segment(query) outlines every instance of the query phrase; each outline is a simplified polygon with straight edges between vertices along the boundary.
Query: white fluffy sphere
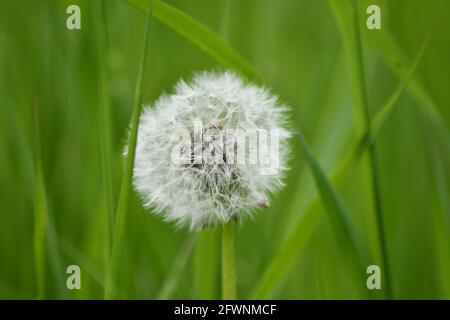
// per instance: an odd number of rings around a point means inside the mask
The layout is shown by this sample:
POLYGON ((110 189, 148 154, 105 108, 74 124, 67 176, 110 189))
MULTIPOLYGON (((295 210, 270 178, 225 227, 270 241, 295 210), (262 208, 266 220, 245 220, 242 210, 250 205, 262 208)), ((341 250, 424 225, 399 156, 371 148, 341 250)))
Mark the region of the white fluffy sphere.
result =
POLYGON ((169 221, 175 221, 181 225, 188 225, 192 230, 227 222, 231 219, 250 214, 254 207, 268 207, 270 194, 281 187, 289 149, 288 142, 290 135, 286 128, 286 117, 287 107, 279 103, 277 97, 272 95, 267 89, 245 82, 231 72, 219 73, 204 73, 196 74, 191 83, 180 81, 171 95, 164 95, 151 106, 145 107, 141 115, 134 168, 134 186, 146 205, 169 221))

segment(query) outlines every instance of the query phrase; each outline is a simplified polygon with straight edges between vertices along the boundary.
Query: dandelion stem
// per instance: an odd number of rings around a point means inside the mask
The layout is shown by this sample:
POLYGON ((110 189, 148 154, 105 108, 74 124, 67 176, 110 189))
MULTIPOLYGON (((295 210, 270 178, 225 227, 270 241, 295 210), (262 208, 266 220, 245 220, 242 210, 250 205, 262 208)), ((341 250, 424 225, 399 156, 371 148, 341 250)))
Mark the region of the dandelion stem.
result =
POLYGON ((234 244, 235 232, 233 223, 229 223, 224 225, 223 224, 222 233, 222 298, 225 300, 232 300, 236 299, 236 281, 235 258, 235 248, 234 244))

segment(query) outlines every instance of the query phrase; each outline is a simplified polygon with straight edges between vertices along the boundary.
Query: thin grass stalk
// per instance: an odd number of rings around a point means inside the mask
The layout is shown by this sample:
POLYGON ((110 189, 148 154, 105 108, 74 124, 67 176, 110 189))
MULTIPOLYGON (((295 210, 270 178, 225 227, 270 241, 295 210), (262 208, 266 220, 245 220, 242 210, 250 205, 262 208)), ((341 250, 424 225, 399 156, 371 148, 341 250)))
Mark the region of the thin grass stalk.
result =
MULTIPOLYGON (((407 88, 413 98, 417 101, 417 107, 429 120, 436 135, 436 139, 441 143, 443 147, 441 151, 450 160, 450 136, 448 127, 445 122, 444 118, 427 88, 423 84, 418 78, 411 79, 411 85, 407 88)), ((370 32, 366 33, 367 37, 372 41, 376 48, 380 57, 384 60, 386 64, 400 79, 404 80, 408 75, 401 69, 397 67, 398 63, 408 64, 408 58, 396 42, 393 36, 388 29, 384 29, 383 32, 370 32)))
POLYGON ((219 247, 219 232, 218 228, 211 228, 200 231, 196 244, 194 260, 194 271, 195 269, 194 286, 195 298, 210 299, 217 299, 218 285, 217 281, 220 277, 218 273, 220 269, 219 263, 220 261, 219 256, 220 252, 219 247))
MULTIPOLYGON (((146 61, 148 42, 148 37, 150 28, 151 10, 148 10, 145 29, 143 51, 137 77, 134 100, 134 108, 132 122, 129 136, 128 151, 127 157, 124 170, 117 209, 110 266, 105 291, 105 298, 109 299, 113 297, 113 291, 115 286, 113 284, 117 274, 119 261, 119 251, 124 241, 125 226, 131 188, 137 138, 139 123, 142 101, 143 75, 146 61)), ((149 8, 151 8, 152 0, 149 0, 149 8)))
POLYGON ((36 271, 37 287, 37 299, 43 299, 45 294, 45 276, 46 254, 47 224, 47 218, 46 214, 47 206, 43 181, 42 174, 39 170, 35 176, 35 203, 34 216, 35 220, 34 225, 34 251, 36 271))
POLYGON ((302 132, 298 129, 298 138, 305 158, 312 172, 318 189, 328 214, 327 216, 335 232, 335 236, 341 246, 347 249, 343 252, 347 254, 344 260, 349 261, 349 266, 361 280, 363 273, 360 269, 365 267, 369 261, 370 255, 364 242, 352 220, 346 205, 342 198, 331 183, 317 160, 315 159, 308 143, 302 132))
POLYGON ((99 123, 98 134, 100 154, 101 176, 102 187, 101 212, 101 218, 99 221, 99 228, 101 228, 104 239, 104 265, 105 271, 109 269, 114 219, 113 188, 112 177, 112 165, 111 161, 112 155, 112 148, 111 137, 112 133, 111 126, 111 108, 109 96, 108 69, 108 62, 107 55, 108 51, 107 30, 105 0, 101 0, 97 9, 101 18, 97 25, 98 57, 100 72, 99 117, 99 123))
POLYGON ((105 209, 108 214, 109 222, 108 243, 111 237, 114 218, 114 214, 112 176, 112 166, 111 162, 112 152, 111 153, 112 148, 111 137, 112 133, 111 114, 111 106, 109 96, 108 69, 108 62, 107 55, 108 51, 107 30, 105 0, 101 0, 100 5, 101 22, 99 29, 99 45, 100 75, 101 80, 100 87, 100 126, 99 130, 100 136, 100 148, 102 168, 102 175, 103 185, 105 189, 104 194, 105 200, 105 209))
MULTIPOLYGON (((166 25, 175 32, 189 41, 198 48, 215 60, 225 68, 230 69, 239 74, 244 75, 249 78, 260 81, 261 77, 251 64, 239 53, 235 50, 224 40, 210 29, 190 16, 165 2, 158 0, 154 0, 152 4, 152 13, 155 19, 166 25)), ((124 0, 144 11, 148 11, 149 6, 145 0, 124 0)))
POLYGON ((435 224, 435 245, 436 249, 440 254, 437 255, 437 271, 442 283, 442 288, 445 293, 444 299, 448 299, 450 296, 450 212, 449 190, 445 176, 444 169, 439 151, 437 142, 431 121, 428 119, 422 119, 423 125, 423 132, 426 143, 427 150, 428 166, 435 194, 435 198, 432 204, 436 209, 432 211, 433 215, 432 218, 435 224))
MULTIPOLYGON (((371 174, 376 217, 376 227, 380 244, 381 254, 381 266, 384 271, 384 278, 386 298, 390 299, 392 297, 391 288, 391 278, 390 273, 386 239, 386 234, 384 226, 382 202, 380 186, 380 174, 375 142, 369 146, 368 152, 369 154, 369 163, 371 174)), ((352 57, 356 59, 352 61, 353 71, 352 75, 354 78, 354 88, 358 93, 356 103, 362 110, 365 122, 365 129, 370 128, 371 118, 368 101, 365 79, 363 58, 358 15, 357 4, 356 0, 352 0, 352 18, 353 22, 352 26, 354 34, 353 36, 355 43, 350 48, 353 52, 352 57)))
POLYGON ((47 200, 41 162, 41 147, 39 123, 39 113, 36 95, 33 98, 33 114, 34 148, 34 231, 34 257, 36 273, 37 299, 43 299, 45 295, 45 277, 46 255, 47 242, 48 222, 47 200))
POLYGON ((372 117, 370 125, 368 129, 367 136, 367 141, 364 143, 373 144, 385 122, 389 117, 393 110, 397 102, 400 97, 408 87, 409 83, 413 80, 413 76, 419 64, 422 59, 431 38, 434 32, 434 28, 427 36, 424 41, 410 68, 406 74, 401 84, 398 88, 381 107, 380 109, 374 117, 372 117))
POLYGON ((170 299, 174 291, 177 287, 179 281, 181 277, 181 274, 185 267, 191 255, 196 242, 197 234, 190 234, 187 239, 184 243, 167 277, 157 298, 159 300, 165 300, 170 299))

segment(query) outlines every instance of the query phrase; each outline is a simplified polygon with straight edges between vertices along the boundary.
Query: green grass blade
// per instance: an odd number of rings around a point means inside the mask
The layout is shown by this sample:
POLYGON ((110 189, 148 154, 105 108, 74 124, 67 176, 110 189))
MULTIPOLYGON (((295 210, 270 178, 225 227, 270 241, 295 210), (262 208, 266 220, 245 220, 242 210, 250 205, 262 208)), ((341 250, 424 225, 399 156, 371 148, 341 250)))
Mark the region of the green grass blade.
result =
POLYGON ((70 260, 77 261, 83 271, 99 285, 104 288, 105 286, 105 280, 100 268, 98 267, 91 261, 80 251, 67 239, 60 236, 59 247, 63 254, 67 256, 70 260))
MULTIPOLYGON (((155 18, 165 24, 180 35, 192 43, 211 57, 224 67, 253 79, 260 79, 259 75, 251 65, 224 40, 210 29, 183 12, 161 1, 155 0, 152 5, 152 13, 155 18)), ((147 11, 149 7, 146 0, 125 0, 142 10, 147 11)))
MULTIPOLYGON (((297 258, 311 236, 318 226, 321 218, 315 210, 315 206, 312 206, 303 213, 295 228, 277 252, 276 256, 272 259, 253 293, 253 299, 267 299, 271 297, 274 292, 280 285, 293 267, 297 258)), ((317 197, 314 204, 317 206, 319 202, 317 197)))
POLYGON ((336 235, 342 243, 356 260, 363 269, 367 262, 370 255, 365 246, 362 239, 358 233, 354 224, 353 224, 351 216, 343 201, 331 183, 322 169, 319 163, 313 155, 311 150, 302 132, 299 132, 299 141, 306 160, 312 172, 318 189, 324 204, 327 210, 328 217, 335 231, 336 235))
POLYGON ((64 299, 68 298, 68 295, 65 278, 66 274, 65 271, 65 267, 62 263, 60 251, 58 247, 58 241, 57 236, 55 230, 55 225, 53 217, 49 212, 48 219, 47 235, 48 241, 49 262, 52 274, 57 284, 58 295, 64 299))
POLYGON ((408 87, 408 84, 414 79, 413 77, 416 70, 422 59, 433 33, 433 30, 426 38, 415 58, 414 62, 407 71, 408 76, 404 78, 402 82, 394 92, 389 97, 386 101, 378 110, 371 121, 369 128, 367 128, 365 132, 358 140, 360 145, 354 148, 352 154, 344 158, 336 168, 335 173, 331 176, 338 176, 342 175, 350 169, 351 164, 361 156, 375 141, 392 112, 399 99, 408 87))
POLYGON ((39 162, 36 167, 35 178, 35 188, 34 211, 34 250, 36 270, 37 284, 38 295, 37 296, 38 299, 43 299, 45 292, 45 274, 46 256, 47 240, 48 218, 46 193, 41 168, 39 162))
POLYGON ((37 289, 37 299, 43 299, 45 294, 46 252, 47 247, 48 219, 48 215, 47 198, 44 181, 41 162, 41 148, 39 122, 39 111, 36 97, 33 97, 33 108, 34 142, 34 223, 34 239, 33 243, 34 247, 34 255, 36 271, 37 289))
MULTIPOLYGON (((359 67, 359 63, 354 63, 360 59, 358 41, 353 27, 351 23, 354 19, 352 8, 349 1, 353 0, 329 0, 329 3, 334 14, 342 36, 342 40, 346 49, 346 54, 351 76, 350 79, 352 88, 359 88, 361 85, 361 77, 363 77, 361 68, 359 67)), ((364 124, 366 121, 366 114, 367 102, 366 91, 359 89, 357 90, 352 90, 353 100, 355 101, 354 110, 356 117, 356 128, 358 132, 365 132, 364 124)))
POLYGON ((101 0, 99 9, 101 16, 101 20, 98 27, 99 58, 100 74, 100 93, 99 98, 100 114, 99 133, 101 162, 102 166, 102 177, 104 189, 104 209, 106 212, 105 216, 108 236, 108 243, 111 236, 114 216, 112 213, 114 209, 113 200, 112 171, 112 166, 111 162, 112 154, 111 131, 112 133, 111 122, 111 109, 109 97, 108 68, 108 61, 107 30, 105 12, 105 0, 101 0))
POLYGON ((172 266, 172 267, 167 276, 160 292, 157 298, 159 300, 165 300, 170 299, 173 292, 177 287, 178 282, 185 267, 188 261, 191 256, 193 249, 195 245, 197 234, 189 234, 180 251, 177 256, 177 257, 172 266))
MULTIPOLYGON (((359 115, 363 117, 364 121, 364 130, 370 129, 371 117, 368 102, 365 77, 363 56, 358 17, 357 3, 353 0, 347 1, 342 1, 330 0, 329 2, 335 14, 335 16, 340 27, 341 34, 347 51, 355 106, 359 115)), ((380 186, 378 161, 375 146, 374 144, 369 147, 369 165, 371 173, 372 185, 376 216, 376 221, 381 251, 381 258, 380 263, 384 276, 384 291, 387 297, 391 298, 391 280, 387 250, 386 237, 384 227, 380 186)))
POLYGON ((405 90, 407 89, 408 85, 413 78, 415 72, 422 59, 431 38, 433 33, 433 31, 429 33, 421 47, 412 65, 408 71, 401 84, 397 89, 382 106, 377 113, 373 118, 371 122, 365 143, 369 144, 373 144, 378 134, 394 108, 398 100, 405 90))
MULTIPOLYGON (((423 85, 417 78, 413 78, 410 85, 408 86, 408 90, 418 103, 417 104, 420 109, 429 120, 437 134, 437 136, 445 148, 444 150, 446 153, 448 159, 450 159, 450 134, 443 117, 431 95, 423 85)), ((409 60, 406 55, 396 42, 388 29, 384 29, 383 32, 366 32, 365 35, 371 42, 377 50, 380 56, 394 73, 402 80, 408 78, 408 72, 403 66, 410 65, 409 60)))
POLYGON ((100 213, 101 219, 99 220, 98 227, 101 232, 96 232, 96 237, 101 237, 100 242, 104 244, 103 253, 104 269, 108 271, 108 266, 110 259, 112 235, 113 231, 114 221, 113 187, 112 178, 112 146, 111 137, 112 133, 111 116, 111 109, 109 96, 108 67, 108 48, 105 0, 98 1, 97 10, 98 14, 101 18, 96 23, 96 32, 98 48, 98 61, 100 77, 99 78, 99 87, 98 131, 97 129, 100 158, 100 167, 102 186, 100 213))
POLYGON ((433 182, 433 187, 435 191, 435 203, 436 210, 432 210, 433 215, 432 218, 435 224, 435 246, 439 253, 437 271, 440 275, 440 279, 442 279, 442 286, 446 294, 447 299, 450 295, 450 207, 449 190, 445 176, 444 168, 440 157, 436 140, 433 136, 433 132, 427 119, 423 119, 423 127, 426 144, 428 150, 427 155, 429 172, 433 182))
POLYGON ((142 57, 138 73, 136 84, 134 100, 134 104, 131 127, 129 136, 128 151, 126 162, 123 174, 118 205, 117 209, 111 258, 105 292, 105 298, 110 299, 113 295, 114 286, 113 282, 118 272, 118 266, 120 261, 119 256, 119 251, 123 245, 127 212, 129 199, 131 188, 136 146, 140 115, 142 102, 143 75, 146 62, 149 30, 150 28, 151 10, 147 14, 142 57))
MULTIPOLYGON (((341 198, 326 176, 320 165, 311 152, 309 145, 301 132, 299 134, 299 141, 306 160, 313 174, 318 189, 328 214, 327 216, 331 223, 334 229, 336 238, 339 242, 341 246, 345 247, 347 253, 346 257, 353 272, 359 275, 358 279, 362 281, 362 276, 370 256, 352 221, 349 213, 341 198)), ((317 198, 302 216, 293 231, 283 244, 277 254, 264 273, 261 280, 253 294, 253 298, 258 299, 266 299, 270 297, 283 280, 286 274, 290 271, 294 264, 298 253, 305 245, 316 228, 319 224, 320 218, 315 209, 319 203, 317 198)))
POLYGON ((201 230, 198 237, 195 250, 194 259, 194 269, 195 271, 194 284, 195 299, 217 299, 218 289, 219 270, 218 255, 219 242, 218 231, 216 228, 201 230))

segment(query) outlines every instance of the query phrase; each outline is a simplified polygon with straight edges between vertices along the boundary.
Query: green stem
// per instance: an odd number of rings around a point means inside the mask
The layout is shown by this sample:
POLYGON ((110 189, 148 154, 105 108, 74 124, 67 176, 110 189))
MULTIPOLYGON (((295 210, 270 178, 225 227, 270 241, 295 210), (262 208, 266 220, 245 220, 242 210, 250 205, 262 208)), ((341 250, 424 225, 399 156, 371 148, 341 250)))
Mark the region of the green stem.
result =
POLYGON ((101 16, 101 20, 98 27, 99 56, 100 78, 100 92, 99 96, 100 114, 99 129, 100 149, 100 157, 102 168, 101 177, 104 188, 103 197, 107 226, 107 242, 109 247, 114 224, 114 217, 113 210, 114 210, 113 197, 111 151, 111 135, 112 131, 111 116, 111 107, 109 97, 108 68, 108 47, 107 32, 105 0, 101 0, 99 10, 101 16))
POLYGON ((236 281, 235 258, 235 248, 234 239, 235 237, 234 224, 230 222, 222 227, 222 298, 225 300, 236 300, 236 281))
POLYGON ((33 115, 34 137, 34 173, 35 177, 34 186, 34 257, 36 270, 37 290, 37 299, 44 299, 45 295, 45 287, 46 255, 48 231, 48 223, 47 200, 44 180, 41 162, 41 147, 39 123, 39 112, 37 102, 37 97, 33 94, 33 115))
MULTIPOLYGON (((384 270, 385 288, 386 296, 389 300, 392 296, 390 285, 390 275, 387 251, 386 237, 383 218, 381 192, 380 187, 378 158, 377 157, 375 142, 369 146, 369 164, 371 168, 372 187, 375 205, 376 219, 381 251, 381 265, 384 270)), ((355 76, 354 83, 356 84, 355 88, 359 91, 357 102, 362 110, 361 111, 364 117, 366 129, 370 128, 371 119, 367 95, 365 81, 362 48, 360 36, 358 17, 357 4, 354 0, 352 4, 353 16, 353 28, 355 44, 352 48, 354 50, 353 55, 356 60, 354 64, 354 72, 355 76)))
POLYGON ((136 83, 134 101, 134 108, 131 127, 129 136, 128 153, 123 175, 116 217, 111 257, 105 291, 105 299, 112 299, 113 282, 118 272, 118 266, 120 261, 119 252, 124 241, 124 237, 126 220, 126 213, 128 209, 129 198, 131 187, 138 131, 142 100, 143 77, 144 69, 146 62, 146 56, 148 44, 148 36, 150 27, 151 9, 151 4, 152 0, 149 0, 149 10, 147 14, 144 41, 143 52, 136 83))

